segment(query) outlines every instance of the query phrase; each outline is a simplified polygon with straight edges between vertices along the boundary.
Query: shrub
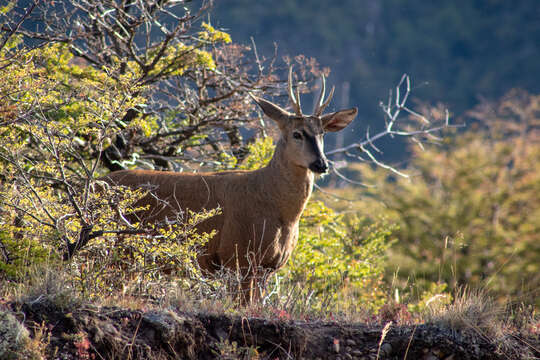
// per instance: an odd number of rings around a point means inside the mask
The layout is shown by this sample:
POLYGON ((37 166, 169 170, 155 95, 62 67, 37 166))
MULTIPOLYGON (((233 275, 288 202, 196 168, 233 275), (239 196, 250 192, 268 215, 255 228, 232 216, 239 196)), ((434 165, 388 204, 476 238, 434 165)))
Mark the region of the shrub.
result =
POLYGON ((383 280, 384 270, 386 266, 386 253, 392 242, 389 238, 397 228, 382 219, 373 222, 354 214, 345 216, 336 212, 319 201, 313 200, 307 205, 301 220, 298 244, 287 265, 280 273, 285 287, 300 287, 307 295, 315 297, 312 306, 316 309, 326 308, 333 311, 358 311, 358 309, 376 311, 383 304, 387 296, 387 289, 383 280))
POLYGON ((0 53, 2 61, 9 58, 12 63, 0 69, 0 88, 4 99, 0 124, 0 210, 2 217, 0 224, 0 242, 2 253, 0 268, 5 276, 24 279, 30 266, 47 262, 52 266, 69 258, 68 268, 79 288, 85 295, 93 296, 123 286, 126 278, 119 274, 138 274, 140 281, 145 281, 176 267, 192 274, 198 273, 194 264, 197 250, 214 234, 196 234, 194 229, 197 224, 218 213, 220 209, 188 214, 156 236, 148 236, 154 229, 138 224, 126 224, 121 215, 136 211, 131 205, 145 193, 118 187, 108 187, 96 179, 105 172, 100 163, 101 154, 112 145, 110 141, 119 131, 127 129, 142 134, 156 128, 155 120, 135 119, 126 125, 118 117, 145 102, 138 94, 142 88, 135 84, 136 72, 113 78, 108 75, 108 70, 75 64, 67 46, 58 44, 47 45, 38 50, 25 51, 15 38, 0 53))
MULTIPOLYGON (((355 166, 365 183, 376 185, 362 190, 361 200, 355 207, 360 213, 372 218, 383 215, 399 224, 396 245, 390 250, 390 263, 395 264, 388 272, 388 276, 397 276, 402 286, 412 281, 420 287, 419 292, 429 289, 431 283, 447 283, 453 291, 461 285, 486 288, 494 293, 503 302, 508 295, 525 302, 538 302, 540 262, 540 173, 538 163, 540 156, 540 140, 538 128, 540 109, 540 96, 513 91, 499 101, 478 107, 468 114, 476 120, 469 129, 445 140, 440 147, 412 148, 413 156, 407 170, 412 179, 389 177, 387 173, 360 165, 355 166)), ((345 190, 353 198, 357 190, 345 190)))

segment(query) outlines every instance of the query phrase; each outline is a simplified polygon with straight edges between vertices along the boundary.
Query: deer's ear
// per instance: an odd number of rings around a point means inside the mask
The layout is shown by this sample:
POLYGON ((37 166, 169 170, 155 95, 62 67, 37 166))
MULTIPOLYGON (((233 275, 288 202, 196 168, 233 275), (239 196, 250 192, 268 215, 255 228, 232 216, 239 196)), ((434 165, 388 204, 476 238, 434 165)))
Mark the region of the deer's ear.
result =
POLYGON ((289 119, 290 113, 273 103, 258 97, 251 95, 251 96, 267 116, 277 122, 280 128, 286 125, 289 119))
POLYGON ((350 109, 345 110, 341 110, 333 113, 327 114, 321 117, 323 127, 324 131, 329 132, 333 132, 340 131, 351 123, 354 119, 358 113, 358 109, 355 107, 350 109))

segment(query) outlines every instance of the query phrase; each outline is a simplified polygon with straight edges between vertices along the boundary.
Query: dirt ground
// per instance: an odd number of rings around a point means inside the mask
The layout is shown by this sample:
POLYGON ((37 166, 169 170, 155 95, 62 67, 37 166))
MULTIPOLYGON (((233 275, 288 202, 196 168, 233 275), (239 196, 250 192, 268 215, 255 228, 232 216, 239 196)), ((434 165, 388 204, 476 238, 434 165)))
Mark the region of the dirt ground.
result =
POLYGON ((429 360, 444 359, 448 360, 469 359, 530 359, 539 358, 539 339, 528 339, 529 346, 516 339, 510 348, 479 335, 473 331, 463 332, 453 331, 431 325, 389 326, 382 342, 383 326, 332 322, 283 321, 254 318, 231 317, 224 315, 194 314, 178 312, 153 310, 144 312, 113 307, 98 307, 91 305, 80 305, 66 310, 46 299, 37 299, 31 302, 9 305, 15 313, 24 314, 24 324, 32 335, 41 328, 43 340, 46 344, 47 359, 56 359, 366 359, 418 359, 429 360))

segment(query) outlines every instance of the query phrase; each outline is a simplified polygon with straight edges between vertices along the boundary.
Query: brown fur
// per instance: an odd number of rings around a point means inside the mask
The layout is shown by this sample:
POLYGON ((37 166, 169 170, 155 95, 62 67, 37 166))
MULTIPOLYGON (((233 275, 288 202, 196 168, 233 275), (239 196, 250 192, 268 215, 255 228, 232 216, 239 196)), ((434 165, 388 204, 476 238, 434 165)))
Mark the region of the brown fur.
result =
POLYGON ((209 173, 180 173, 145 170, 128 170, 113 172, 105 178, 109 183, 138 188, 150 185, 153 195, 148 195, 135 205, 139 206, 150 205, 149 210, 142 214, 144 221, 155 222, 176 218, 176 212, 188 209, 195 211, 220 207, 223 213, 204 222, 198 227, 198 231, 209 232, 215 228, 218 232, 207 244, 204 252, 198 259, 202 269, 211 273, 224 266, 235 271, 238 267, 246 278, 244 288, 251 293, 247 296, 251 299, 252 281, 256 278, 255 269, 274 271, 282 267, 287 261, 297 242, 298 236, 298 225, 301 214, 311 194, 315 175, 309 168, 317 160, 327 163, 322 152, 322 137, 325 130, 336 131, 348 125, 357 114, 356 108, 342 111, 320 117, 308 116, 300 117, 290 114, 276 105, 259 98, 255 98, 265 113, 276 121, 281 129, 282 135, 276 146, 274 156, 266 167, 253 171, 229 171, 209 173), (300 131, 311 141, 294 139, 293 133, 300 131))

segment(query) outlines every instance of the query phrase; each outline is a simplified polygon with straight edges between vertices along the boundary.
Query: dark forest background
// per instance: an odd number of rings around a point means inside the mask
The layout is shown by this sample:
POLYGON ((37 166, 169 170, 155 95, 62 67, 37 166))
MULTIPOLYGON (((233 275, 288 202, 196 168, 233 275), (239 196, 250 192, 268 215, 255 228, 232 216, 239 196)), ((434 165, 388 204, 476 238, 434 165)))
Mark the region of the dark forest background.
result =
MULTIPOLYGON (((470 121, 465 112, 485 100, 495 100, 514 88, 521 88, 531 93, 540 93, 540 7, 537 0, 506 1, 502 0, 465 0, 429 2, 418 0, 344 0, 340 1, 292 0, 275 1, 269 0, 218 0, 210 18, 213 24, 228 31, 235 42, 250 44, 252 36, 261 55, 271 58, 276 42, 279 56, 303 54, 317 59, 321 66, 331 68, 329 83, 336 85, 336 97, 331 106, 338 107, 343 105, 358 106, 360 111, 354 132, 348 132, 346 141, 364 134, 368 124, 373 130, 383 126, 383 114, 379 107, 380 101, 386 101, 389 90, 398 83, 403 73, 411 75, 413 100, 434 104, 440 103, 447 107, 455 122, 470 121)), ((398 141, 386 147, 388 159, 398 160, 403 152, 398 141)))

